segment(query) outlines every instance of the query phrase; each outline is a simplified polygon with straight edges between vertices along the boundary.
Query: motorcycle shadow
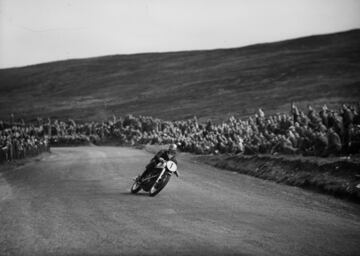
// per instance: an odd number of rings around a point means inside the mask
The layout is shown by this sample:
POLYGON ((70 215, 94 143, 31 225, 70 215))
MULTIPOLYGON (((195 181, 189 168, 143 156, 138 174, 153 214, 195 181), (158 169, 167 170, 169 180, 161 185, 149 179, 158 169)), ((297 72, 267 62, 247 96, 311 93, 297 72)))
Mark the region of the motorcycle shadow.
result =
POLYGON ((134 196, 143 196, 150 197, 148 192, 143 191, 145 192, 140 192, 133 194, 135 193, 128 192, 124 192, 120 193, 121 195, 134 196))

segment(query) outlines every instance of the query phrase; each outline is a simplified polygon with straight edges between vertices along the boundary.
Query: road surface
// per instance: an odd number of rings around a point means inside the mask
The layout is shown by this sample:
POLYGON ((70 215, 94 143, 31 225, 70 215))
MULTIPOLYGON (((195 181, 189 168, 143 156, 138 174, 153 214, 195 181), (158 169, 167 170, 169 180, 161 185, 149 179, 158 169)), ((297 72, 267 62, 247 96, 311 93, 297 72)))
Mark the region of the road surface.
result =
POLYGON ((181 177, 178 179, 174 176, 162 192, 153 198, 144 193, 133 195, 128 192, 133 179, 143 168, 152 155, 146 151, 119 147, 76 147, 72 148, 53 148, 51 154, 45 154, 13 169, 0 172, 0 255, 342 255, 360 255, 360 206, 327 196, 243 175, 217 169, 194 161, 190 155, 180 153, 179 158, 181 177))

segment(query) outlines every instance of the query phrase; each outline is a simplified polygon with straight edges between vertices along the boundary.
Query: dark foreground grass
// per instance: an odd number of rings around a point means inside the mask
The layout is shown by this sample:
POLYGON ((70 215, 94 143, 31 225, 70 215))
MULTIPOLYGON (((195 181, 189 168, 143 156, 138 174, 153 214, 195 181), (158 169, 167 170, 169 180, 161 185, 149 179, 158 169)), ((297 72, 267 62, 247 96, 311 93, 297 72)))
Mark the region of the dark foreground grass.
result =
POLYGON ((168 120, 186 119, 195 115, 203 120, 208 118, 222 120, 231 115, 243 117, 253 114, 258 107, 262 107, 266 113, 287 112, 291 101, 295 101, 303 108, 309 103, 317 107, 325 103, 332 107, 344 102, 357 102, 360 97, 360 29, 347 32, 302 38, 274 43, 255 45, 241 48, 199 51, 108 56, 95 58, 61 61, 19 68, 4 69, 0 70, 0 119, 8 118, 10 113, 15 113, 15 117, 30 119, 36 117, 72 118, 76 120, 103 120, 115 114, 123 116, 129 113, 137 115, 148 115, 168 120))
POLYGON ((360 203, 360 159, 351 160, 338 158, 322 158, 295 156, 294 157, 286 156, 278 156, 264 155, 250 156, 238 155, 234 156, 218 155, 213 156, 200 156, 196 158, 201 161, 216 167, 241 173, 276 182, 318 191, 324 193, 351 200, 360 203))

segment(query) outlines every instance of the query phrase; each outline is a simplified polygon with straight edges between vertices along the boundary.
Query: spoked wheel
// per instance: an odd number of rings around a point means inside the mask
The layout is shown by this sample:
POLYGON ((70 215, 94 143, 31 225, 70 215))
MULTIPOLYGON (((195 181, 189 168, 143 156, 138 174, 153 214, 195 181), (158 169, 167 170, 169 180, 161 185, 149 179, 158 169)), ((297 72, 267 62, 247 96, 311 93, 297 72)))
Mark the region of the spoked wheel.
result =
POLYGON ((154 196, 158 194, 166 185, 168 182, 170 178, 170 175, 165 175, 165 176, 161 182, 161 179, 159 183, 155 183, 151 188, 149 192, 149 195, 153 197, 154 196))
POLYGON ((131 188, 131 193, 135 194, 136 193, 140 191, 141 189, 141 188, 140 184, 136 181, 135 181, 131 188))

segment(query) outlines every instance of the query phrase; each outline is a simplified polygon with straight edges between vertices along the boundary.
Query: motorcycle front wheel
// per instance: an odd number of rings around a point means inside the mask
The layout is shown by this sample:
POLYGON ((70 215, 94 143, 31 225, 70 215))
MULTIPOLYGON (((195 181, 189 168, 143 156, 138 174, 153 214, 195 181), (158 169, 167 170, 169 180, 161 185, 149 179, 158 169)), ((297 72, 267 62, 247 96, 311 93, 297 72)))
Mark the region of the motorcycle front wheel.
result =
POLYGON ((149 195, 153 197, 154 196, 158 194, 167 184, 170 178, 170 175, 166 174, 165 173, 163 180, 159 180, 161 181, 159 183, 155 183, 151 188, 149 192, 149 195))
POLYGON ((131 188, 131 193, 135 194, 136 193, 140 191, 141 189, 141 188, 140 184, 136 181, 135 181, 131 188))

